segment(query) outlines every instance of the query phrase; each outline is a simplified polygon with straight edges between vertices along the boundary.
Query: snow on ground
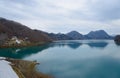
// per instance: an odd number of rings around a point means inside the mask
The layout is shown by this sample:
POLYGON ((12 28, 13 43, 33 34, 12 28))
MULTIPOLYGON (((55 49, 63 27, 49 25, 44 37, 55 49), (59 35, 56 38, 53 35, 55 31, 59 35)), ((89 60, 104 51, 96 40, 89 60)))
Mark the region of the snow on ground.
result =
MULTIPOLYGON (((4 60, 0 60, 0 78, 19 78, 12 68, 9 64, 11 63, 9 62, 4 60)), ((2 58, 1 56, 0 58, 2 58)))
POLYGON ((1 60, 2 58, 2 60, 7 58, 3 57, 0 57, 1 60))

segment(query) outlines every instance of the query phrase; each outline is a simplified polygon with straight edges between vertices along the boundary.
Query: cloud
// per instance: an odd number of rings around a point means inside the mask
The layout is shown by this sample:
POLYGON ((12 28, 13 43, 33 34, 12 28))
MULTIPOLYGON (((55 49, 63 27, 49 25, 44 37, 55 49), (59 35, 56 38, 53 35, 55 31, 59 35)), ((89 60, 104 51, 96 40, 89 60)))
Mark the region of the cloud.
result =
POLYGON ((46 31, 50 32, 54 32, 58 33, 59 32, 63 32, 65 33, 72 30, 76 30, 83 33, 86 33, 92 30, 94 30, 103 29, 107 31, 111 34, 116 34, 120 33, 118 30, 119 28, 120 30, 120 14, 120 4, 119 6, 120 1, 118 0, 13 0, 15 1, 7 0, 0 0, 0 10, 1 8, 0 16, 3 17, 10 19, 15 20, 30 27, 30 28, 43 30, 46 31))
POLYGON ((91 11, 95 13, 99 20, 105 20, 103 21, 108 20, 120 19, 120 14, 119 16, 120 12, 120 4, 119 6, 120 0, 94 0, 93 3, 92 1, 90 5, 89 5, 91 9, 91 11))

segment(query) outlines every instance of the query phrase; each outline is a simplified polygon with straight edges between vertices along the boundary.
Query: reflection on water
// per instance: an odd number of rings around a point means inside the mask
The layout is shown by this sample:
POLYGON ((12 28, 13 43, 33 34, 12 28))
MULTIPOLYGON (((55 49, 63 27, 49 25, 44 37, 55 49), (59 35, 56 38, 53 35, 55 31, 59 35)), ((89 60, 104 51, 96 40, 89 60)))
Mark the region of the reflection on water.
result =
POLYGON ((75 49, 79 48, 82 44, 83 43, 72 42, 69 44, 68 45, 70 48, 75 49))
MULTIPOLYGON (((72 41, 60 41, 54 42, 50 44, 48 44, 41 46, 28 47, 22 48, 6 48, 8 49, 4 48, 0 49, 0 56, 9 57, 16 58, 20 58, 21 59, 25 57, 28 57, 30 55, 35 54, 44 50, 48 49, 52 47, 66 47, 67 46, 72 49, 78 49, 81 47, 79 46, 86 45, 87 45, 91 48, 99 48, 103 49, 110 43, 107 41, 97 41, 99 40, 93 41, 85 40, 81 41, 77 40, 79 41, 76 40, 74 41, 70 40, 72 41)), ((118 45, 117 43, 116 45, 118 45)))
POLYGON ((84 42, 82 41, 58 41, 54 43, 51 43, 55 46, 59 45, 57 46, 64 46, 62 47, 67 46, 68 46, 73 49, 77 49, 78 48, 82 45, 87 45, 92 48, 104 48, 110 43, 106 41, 99 41, 95 40, 97 41, 92 41, 84 40, 84 42))
POLYGON ((105 48, 108 44, 108 42, 94 42, 96 43, 92 42, 94 43, 87 43, 87 45, 89 45, 92 49, 92 47, 99 48, 105 48))
POLYGON ((45 64, 42 65, 41 63, 41 66, 38 66, 38 70, 39 70, 46 73, 51 74, 55 76, 55 78, 120 78, 120 61, 117 59, 106 58, 105 57, 103 58, 94 58, 84 59, 68 60, 60 59, 62 60, 55 60, 43 62, 41 62, 45 64))
POLYGON ((115 45, 114 41, 104 41, 106 40, 98 41, 89 41, 85 40, 87 41, 60 41, 49 44, 49 48, 43 51, 25 58, 23 59, 32 60, 36 60, 41 63, 39 66, 37 66, 38 71, 41 71, 47 74, 51 74, 52 75, 56 78, 120 78, 120 51, 120 47, 119 47, 116 45, 115 45))
POLYGON ((48 44, 42 46, 38 46, 22 48, 16 48, 0 49, 0 56, 4 56, 8 57, 24 59, 29 60, 36 60, 41 63, 37 67, 38 71, 44 72, 44 73, 53 75, 56 78, 120 78, 120 47, 111 40, 76 40, 74 41, 59 41, 48 44))
POLYGON ((6 57, 17 58, 21 59, 30 55, 35 54, 39 52, 44 50, 45 49, 49 48, 49 46, 48 45, 45 45, 41 46, 36 46, 32 47, 18 48, 4 48, 0 49, 0 56, 6 57))
POLYGON ((59 41, 55 42, 49 45, 51 46, 51 45, 55 47, 57 46, 62 47, 68 46, 69 47, 73 49, 75 49, 79 48, 82 44, 82 43, 75 41, 59 41))

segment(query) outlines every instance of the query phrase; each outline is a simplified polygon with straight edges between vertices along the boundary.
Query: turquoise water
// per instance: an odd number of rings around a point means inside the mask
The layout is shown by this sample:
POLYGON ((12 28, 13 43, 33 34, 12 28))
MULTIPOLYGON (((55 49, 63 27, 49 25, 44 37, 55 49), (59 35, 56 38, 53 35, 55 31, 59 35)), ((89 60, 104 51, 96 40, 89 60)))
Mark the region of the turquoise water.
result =
POLYGON ((48 44, 41 46, 30 47, 24 48, 16 48, 0 49, 0 56, 4 56, 9 57, 22 59, 29 60, 36 60, 41 63, 37 67, 38 71, 40 71, 46 74, 50 74, 54 76, 56 78, 120 78, 120 46, 114 43, 114 41, 110 40, 77 40, 75 41, 59 41, 48 44))

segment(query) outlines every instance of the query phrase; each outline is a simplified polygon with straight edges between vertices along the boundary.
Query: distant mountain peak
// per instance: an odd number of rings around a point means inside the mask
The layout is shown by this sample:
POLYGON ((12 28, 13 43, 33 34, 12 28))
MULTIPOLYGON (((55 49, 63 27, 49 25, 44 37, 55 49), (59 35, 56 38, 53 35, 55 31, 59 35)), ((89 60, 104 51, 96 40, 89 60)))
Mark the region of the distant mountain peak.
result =
POLYGON ((66 34, 74 34, 83 35, 81 34, 77 31, 73 30, 75 31, 72 31, 66 34))
POLYGON ((82 39, 83 39, 83 35, 76 31, 72 31, 68 33, 67 32, 67 36, 71 37, 72 38, 77 40, 82 39))
POLYGON ((111 38, 109 34, 103 30, 95 30, 97 31, 92 31, 90 32, 86 35, 85 36, 86 38, 91 39, 107 39, 111 38))
POLYGON ((97 30, 95 31, 90 31, 89 33, 101 32, 107 33, 103 30, 97 30))
POLYGON ((75 33, 80 34, 80 33, 74 30, 68 33, 75 33))

